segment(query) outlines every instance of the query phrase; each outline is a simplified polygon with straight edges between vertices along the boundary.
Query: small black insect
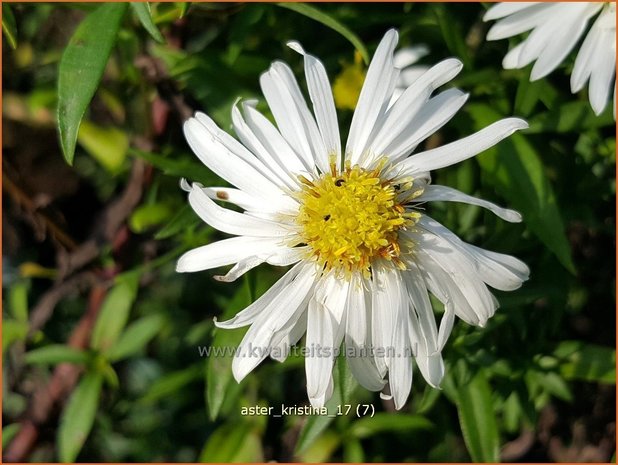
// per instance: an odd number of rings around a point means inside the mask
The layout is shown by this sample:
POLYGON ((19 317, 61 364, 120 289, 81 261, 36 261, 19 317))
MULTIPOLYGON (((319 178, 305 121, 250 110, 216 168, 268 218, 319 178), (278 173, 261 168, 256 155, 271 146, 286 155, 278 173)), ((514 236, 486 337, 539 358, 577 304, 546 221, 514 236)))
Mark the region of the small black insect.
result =
POLYGON ((328 214, 323 217, 324 221, 328 221, 331 217, 331 216, 332 215, 328 214))
POLYGON ((346 180, 340 178, 335 181, 335 185, 338 187, 340 187, 345 181, 346 180))

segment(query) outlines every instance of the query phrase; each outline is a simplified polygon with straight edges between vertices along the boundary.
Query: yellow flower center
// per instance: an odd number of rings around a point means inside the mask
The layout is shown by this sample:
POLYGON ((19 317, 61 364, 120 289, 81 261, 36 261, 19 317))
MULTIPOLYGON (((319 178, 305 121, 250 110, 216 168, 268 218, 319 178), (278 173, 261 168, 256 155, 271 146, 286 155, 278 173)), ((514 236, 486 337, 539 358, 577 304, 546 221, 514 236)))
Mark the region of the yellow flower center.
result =
MULTIPOLYGON (((406 211, 403 202, 397 200, 401 189, 409 189, 412 184, 411 180, 395 184, 390 180, 380 178, 381 166, 371 171, 355 166, 347 166, 344 171, 338 173, 333 163, 330 173, 324 173, 316 180, 310 181, 301 176, 302 188, 299 194, 301 206, 296 220, 300 227, 300 232, 303 242, 310 246, 311 253, 326 271, 333 269, 337 272, 347 276, 356 271, 362 272, 367 277, 370 273, 370 268, 373 260, 380 258, 392 261, 397 266, 403 269, 404 265, 399 258, 402 246, 398 232, 417 223, 420 214, 406 211)), ((411 244, 404 244, 405 249, 409 248, 411 244)), ((418 191, 413 196, 418 195, 422 192, 418 191)))

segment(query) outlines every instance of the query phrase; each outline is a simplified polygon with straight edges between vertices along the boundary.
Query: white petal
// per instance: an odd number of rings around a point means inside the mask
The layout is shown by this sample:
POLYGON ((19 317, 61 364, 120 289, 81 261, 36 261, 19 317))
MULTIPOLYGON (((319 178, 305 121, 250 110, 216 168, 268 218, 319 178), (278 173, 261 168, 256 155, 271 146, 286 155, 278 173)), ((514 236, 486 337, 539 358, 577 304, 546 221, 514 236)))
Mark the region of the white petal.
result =
POLYGON ((285 293, 291 282, 295 280, 304 268, 302 264, 298 264, 291 269, 272 286, 260 297, 247 307, 238 313, 232 318, 226 321, 220 322, 215 319, 215 326, 227 329, 233 329, 243 327, 252 324, 259 315, 268 307, 272 304, 275 299, 280 299, 280 294, 285 293))
MULTIPOLYGON (((275 345, 270 353, 270 357, 279 362, 284 362, 289 354, 291 347, 298 343, 307 330, 307 312, 303 312, 299 319, 292 325, 291 329, 285 328, 281 331, 285 331, 285 335, 279 344, 275 345)), ((277 337, 276 333, 274 337, 277 337)))
POLYGON ((409 395, 412 385, 413 370, 412 357, 413 356, 410 338, 410 317, 407 305, 401 305, 397 310, 395 325, 393 329, 392 349, 389 364, 389 381, 390 389, 396 409, 401 409, 405 404, 409 395))
POLYGON ((432 98, 423 106, 407 128, 400 133, 384 150, 392 161, 396 162, 408 156, 421 142, 441 128, 445 124, 453 118, 453 117, 465 103, 469 94, 465 94, 457 89, 452 88, 445 91, 432 98))
POLYGON ((468 195, 453 188, 437 185, 428 185, 424 190, 422 195, 415 200, 419 202, 430 201, 448 201, 461 202, 482 207, 489 210, 499 217, 509 222, 517 223, 522 221, 521 214, 513 210, 502 208, 490 202, 474 197, 468 195))
POLYGON ((192 191, 189 194, 189 202, 191 206, 201 219, 214 228, 230 234, 243 235, 248 235, 260 237, 282 237, 290 234, 290 229, 282 224, 226 209, 219 206, 200 188, 202 187, 194 183, 192 191))
POLYGON ((384 386, 385 382, 379 373, 373 360, 371 352, 371 315, 370 302, 367 296, 362 279, 357 276, 350 283, 346 309, 346 331, 345 340, 347 361, 353 375, 362 386, 371 391, 380 391, 384 386))
POLYGON ((463 64, 458 59, 447 59, 432 67, 409 87, 404 92, 388 110, 382 119, 380 126, 376 126, 368 144, 368 151, 377 156, 387 153, 390 157, 391 153, 385 149, 393 144, 393 140, 406 129, 419 111, 423 108, 432 92, 437 88, 456 76, 462 68, 463 64))
POLYGON ((214 276, 215 279, 222 282, 233 282, 249 270, 265 262, 277 266, 287 266, 296 263, 306 256, 307 252, 307 248, 303 247, 298 247, 294 248, 282 248, 272 253, 260 254, 248 257, 240 261, 224 276, 214 276))
POLYGON ((398 165, 401 169, 403 175, 411 175, 421 172, 426 172, 452 165, 474 156, 493 146, 516 131, 527 128, 528 124, 524 120, 517 118, 506 118, 496 122, 477 132, 467 137, 440 147, 423 152, 412 156, 404 160, 398 165))
POLYGON ((511 256, 485 250, 464 242, 455 234, 438 222, 427 216, 423 216, 419 222, 419 226, 448 241, 454 247, 469 258, 475 265, 476 270, 479 274, 482 280, 494 288, 500 290, 509 291, 517 289, 528 279, 530 271, 526 264, 511 256))
POLYGON ((245 119, 243 120, 240 114, 233 116, 233 121, 236 121, 235 126, 236 130, 242 129, 244 138, 239 134, 244 143, 249 144, 253 144, 249 147, 255 146, 254 152, 259 153, 265 152, 264 157, 270 156, 294 181, 299 173, 307 171, 302 160, 290 146, 277 129, 267 118, 254 108, 252 101, 246 101, 242 103, 245 119))
POLYGON ((332 369, 336 354, 339 349, 343 336, 344 323, 343 319, 349 284, 348 281, 330 277, 320 281, 316 287, 315 294, 309 303, 307 327, 306 346, 308 351, 305 361, 305 365, 307 380, 307 390, 309 398, 321 398, 327 390, 332 374, 332 369))
POLYGON ((281 133, 288 143, 302 158, 308 171, 312 171, 317 161, 326 158, 326 149, 317 125, 309 110, 294 76, 289 67, 281 62, 273 62, 268 72, 262 74, 260 78, 261 87, 281 133))
POLYGON ((232 264, 251 256, 261 253, 272 253, 284 247, 279 238, 240 236, 223 240, 202 246, 191 250, 182 255, 177 262, 176 272, 195 272, 232 264))
POLYGON ((445 305, 445 311, 442 317, 439 328, 438 335, 438 348, 440 352, 443 349, 451 333, 453 326, 454 326, 455 312, 451 301, 447 301, 445 305))
POLYGON ((452 247, 449 247, 446 241, 435 235, 421 232, 415 236, 420 248, 416 253, 418 259, 422 261, 424 270, 430 270, 433 262, 445 272, 440 274, 435 268, 431 269, 438 280, 442 282, 447 294, 454 301, 456 314, 469 323, 483 326, 494 313, 497 307, 494 300, 483 281, 475 271, 475 265, 464 255, 452 247))
POLYGON ((432 354, 438 351, 438 332, 432 307, 422 274, 415 263, 410 263, 407 271, 402 272, 403 279, 408 298, 418 321, 418 333, 423 340, 419 341, 423 346, 425 354, 432 354))
MULTIPOLYGON (((229 202, 249 211, 258 212, 276 212, 277 210, 273 209, 273 205, 269 204, 268 202, 262 201, 238 189, 225 187, 200 187, 208 197, 214 200, 229 202)), ((194 187, 190 185, 186 191, 191 192, 194 187)))
POLYGON ((326 390, 322 395, 315 397, 309 397, 309 400, 313 408, 320 408, 324 407, 327 401, 331 398, 333 394, 334 388, 333 380, 331 374, 328 386, 326 390))
POLYGON ((373 277, 370 283, 372 316, 371 331, 372 340, 374 345, 374 358, 380 375, 384 376, 387 372, 389 360, 387 350, 391 347, 394 324, 397 310, 401 304, 402 292, 402 286, 401 277, 399 271, 394 269, 387 269, 383 266, 372 266, 373 277))
POLYGON ((296 278, 288 286, 285 292, 279 293, 265 309, 261 312, 245 335, 239 346, 232 364, 233 377, 239 382, 268 355, 273 347, 277 346, 286 335, 281 329, 287 327, 291 330, 294 325, 305 311, 315 282, 314 267, 305 265, 296 278))
POLYGON ((524 41, 512 48, 505 56, 502 62, 503 69, 517 69, 523 66, 526 66, 526 64, 520 65, 521 61, 520 59, 520 55, 523 49, 526 44, 526 41, 524 41))
POLYGON ((487 40, 497 40, 502 39, 523 33, 549 21, 553 17, 561 10, 551 7, 559 6, 559 4, 544 3, 537 3, 537 4, 521 10, 500 20, 491 27, 487 34, 487 40))
MULTIPOLYGON (((586 29, 589 15, 585 11, 585 5, 583 10, 579 7, 561 21, 556 21, 557 26, 547 34, 547 44, 539 55, 533 52, 538 58, 531 72, 531 81, 537 80, 546 76, 558 66, 563 61, 579 40, 581 36, 586 29)), ((540 28, 537 28, 530 36, 528 40, 531 44, 537 37, 533 37, 540 28)), ((528 46, 522 52, 522 56, 525 60, 525 56, 528 46)))
POLYGON ((398 41, 398 32, 392 29, 387 32, 377 48, 369 67, 351 123, 346 149, 346 159, 350 160, 353 165, 357 163, 364 151, 369 137, 376 122, 386 109, 395 85, 399 71, 394 67, 393 58, 394 49, 398 41))
POLYGON ((204 164, 214 172, 221 177, 248 194, 260 199, 267 200, 274 205, 278 205, 280 209, 293 208, 294 202, 290 197, 284 195, 280 189, 257 170, 219 141, 216 136, 210 132, 204 124, 195 118, 191 118, 184 123, 184 132, 187 140, 192 149, 204 164))
POLYGON ((538 4, 538 2, 502 2, 493 4, 487 11, 483 17, 483 21, 488 21, 498 19, 510 15, 538 4))
MULTIPOLYGON (((310 54, 306 54, 301 45, 297 42, 288 42, 288 46, 304 56, 304 65, 308 88, 318 126, 320 130, 326 149, 328 155, 334 155, 336 160, 339 161, 341 153, 341 143, 338 122, 332 90, 324 65, 320 61, 310 54)), ((323 172, 329 170, 329 159, 320 160, 320 167, 323 172)))

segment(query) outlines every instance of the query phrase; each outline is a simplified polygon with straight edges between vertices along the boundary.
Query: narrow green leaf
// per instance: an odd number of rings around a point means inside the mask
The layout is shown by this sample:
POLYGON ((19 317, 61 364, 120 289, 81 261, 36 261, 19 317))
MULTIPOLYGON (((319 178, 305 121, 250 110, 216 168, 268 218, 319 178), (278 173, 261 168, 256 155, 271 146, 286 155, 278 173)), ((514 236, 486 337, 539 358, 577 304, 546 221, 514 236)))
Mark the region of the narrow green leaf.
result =
POLYGON ((53 344, 27 352, 24 358, 25 362, 29 364, 49 364, 53 365, 66 362, 67 363, 84 364, 88 362, 90 358, 89 354, 81 350, 61 344, 53 344))
POLYGON ((165 321, 162 315, 155 314, 140 319, 129 325, 119 338, 116 344, 110 350, 107 355, 108 359, 113 362, 127 358, 137 353, 145 347, 148 342, 155 337, 162 327, 165 321))
POLYGON ((349 430, 349 434, 360 439, 367 438, 379 433, 387 432, 391 433, 396 432, 407 432, 432 429, 433 424, 422 416, 416 415, 381 413, 380 412, 371 417, 364 417, 354 422, 349 430))
MULTIPOLYGON (((210 355, 206 362, 206 399, 210 418, 214 421, 218 415, 228 392, 230 383, 234 382, 231 367, 233 359, 233 349, 239 345, 245 332, 243 329, 225 330, 227 329, 217 329, 210 349, 227 351, 223 354, 210 355)), ((240 310, 250 304, 252 299, 251 291, 247 276, 243 281, 243 285, 238 291, 228 306, 222 318, 227 319, 231 317, 240 310)))
POLYGON ((129 312, 136 296, 137 290, 137 278, 128 278, 117 283, 109 292, 103 303, 98 317, 92 332, 91 343, 92 348, 104 353, 109 351, 117 340, 125 326, 129 316, 129 312))
POLYGON ((461 428, 466 445, 473 462, 499 462, 499 448, 500 444, 495 413, 491 396, 491 390, 484 373, 481 371, 474 376, 470 382, 458 386, 457 407, 461 428))
POLYGON ((161 34, 157 27, 154 23, 151 15, 150 4, 147 2, 131 2, 130 5, 133 10, 137 16, 141 23, 154 40, 160 43, 164 43, 165 41, 164 37, 161 34))
POLYGON ((17 29, 15 19, 13 15, 12 11, 10 7, 7 3, 2 3, 2 27, 4 35, 6 38, 10 47, 14 50, 17 46, 17 29))
POLYGON ((339 33, 349 41, 358 51, 361 55, 366 65, 369 64, 369 56, 365 46, 356 34, 331 16, 306 3, 277 3, 278 6, 289 9, 315 20, 339 33))
POLYGON ((103 378, 100 373, 87 373, 81 380, 70 398, 61 418, 57 437, 58 457, 60 462, 74 462, 89 434, 93 425, 98 407, 103 378))
POLYGON ((122 18, 127 8, 127 3, 108 3, 102 5, 92 12, 82 21, 73 35, 61 58, 58 75, 58 123, 61 145, 65 159, 69 164, 73 162, 75 147, 81 120, 97 88, 112 50, 122 18))
MULTIPOLYGON (((520 134, 514 134, 476 158, 487 181, 493 184, 500 194, 509 200, 509 205, 522 213, 524 223, 546 246, 558 259, 565 268, 574 274, 575 270, 565 229, 553 190, 545 174, 542 162, 534 147, 520 134)), ((489 105, 468 105, 467 110, 476 122, 477 128, 484 127, 501 118, 489 105)))

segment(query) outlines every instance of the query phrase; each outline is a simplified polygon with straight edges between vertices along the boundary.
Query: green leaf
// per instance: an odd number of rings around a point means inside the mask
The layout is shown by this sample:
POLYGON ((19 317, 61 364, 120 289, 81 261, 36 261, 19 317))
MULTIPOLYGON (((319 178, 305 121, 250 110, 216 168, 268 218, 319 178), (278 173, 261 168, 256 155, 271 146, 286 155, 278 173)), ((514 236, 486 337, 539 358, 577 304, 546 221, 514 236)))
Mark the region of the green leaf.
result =
POLYGON ((326 431, 309 447, 300 455, 301 462, 308 463, 321 463, 328 462, 332 455, 341 443, 341 438, 338 433, 331 431, 326 431))
POLYGON ((17 46, 17 29, 15 19, 13 15, 10 6, 6 3, 2 3, 2 27, 4 35, 6 38, 10 47, 14 50, 17 46))
MULTIPOLYGON (((336 388, 330 400, 326 402, 325 406, 328 411, 328 415, 315 415, 309 416, 302 429, 299 436, 295 451, 297 455, 301 455, 311 447, 320 437, 324 433, 326 429, 332 422, 340 411, 345 411, 345 405, 342 401, 341 396, 341 389, 336 388)), ((335 379, 332 381, 336 384, 338 381, 335 379)), ((337 375, 337 370, 335 370, 335 378, 337 375)))
POLYGON ((169 205, 162 203, 155 203, 143 205, 134 210, 129 219, 129 226, 132 231, 137 233, 141 233, 168 220, 173 214, 173 210, 169 205))
POLYGON ((182 177, 186 178, 192 181, 200 181, 206 185, 211 184, 218 179, 211 171, 202 164, 194 162, 186 158, 180 159, 176 159, 134 149, 130 149, 129 154, 143 159, 162 171, 163 173, 177 178, 182 177))
POLYGON ((549 111, 544 113, 538 114, 529 120, 530 128, 526 131, 531 134, 551 132, 564 133, 571 132, 580 133, 585 129, 612 126, 615 124, 610 104, 602 114, 598 116, 594 114, 587 99, 582 101, 572 101, 556 107, 549 111))
MULTIPOLYGON (((229 391, 229 385, 234 382, 231 367, 233 359, 233 353, 226 351, 231 351, 238 346, 246 330, 242 329, 226 330, 228 329, 217 329, 210 349, 215 349, 226 350, 225 355, 210 355, 206 362, 206 398, 209 416, 213 421, 217 418, 226 396, 229 391)), ((228 306, 222 318, 227 319, 231 317, 236 313, 250 304, 252 299, 252 295, 247 275, 245 276, 242 287, 237 292, 228 306)))
POLYGON ((461 428, 466 445, 473 462, 498 462, 500 441, 498 435, 498 428, 489 384, 483 372, 479 371, 468 383, 457 385, 458 392, 456 402, 461 428))
POLYGON ((333 381, 336 387, 339 391, 342 404, 347 404, 351 403, 351 398, 355 390, 359 386, 351 371, 345 357, 345 351, 339 354, 336 360, 334 368, 334 377, 333 381))
POLYGON ((164 37, 161 34, 157 27, 154 23, 151 15, 150 4, 147 2, 131 2, 130 5, 133 10, 138 17, 141 23, 154 40, 160 43, 164 43, 165 41, 164 37))
POLYGON ((186 229, 202 223, 201 221, 189 205, 186 205, 177 210, 176 214, 172 217, 162 229, 155 234, 155 239, 160 240, 169 238, 186 229))
POLYGON ((28 321, 28 292, 30 288, 30 280, 18 280, 10 287, 8 299, 10 312, 15 319, 20 322, 27 323, 28 321))
POLYGON ((255 427, 248 422, 239 422, 235 422, 226 424, 220 427, 210 435, 200 455, 199 462, 214 463, 263 462, 263 457, 261 439, 255 430, 255 427))
POLYGON ((466 44, 464 32, 461 30, 460 23, 453 18, 452 12, 447 10, 444 3, 433 3, 432 6, 438 22, 442 36, 450 52, 455 56, 462 60, 466 68, 471 67, 471 60, 469 50, 466 44))
POLYGON ((7 319, 3 321, 2 326, 2 346, 3 352, 13 343, 25 339, 29 329, 28 323, 20 321, 7 319))
POLYGON ((24 357, 25 362, 29 364, 49 364, 53 365, 66 362, 66 363, 85 364, 91 359, 88 353, 83 351, 66 345, 58 344, 53 344, 30 351, 24 357))
POLYGON ((186 369, 166 374, 154 382, 144 396, 139 400, 144 403, 152 403, 164 397, 177 393, 180 389, 196 380, 200 377, 201 371, 199 366, 192 366, 186 369))
POLYGON ((60 462, 74 462, 82 447, 92 428, 98 407, 103 378, 100 373, 87 373, 81 380, 70 398, 61 418, 57 437, 58 457, 60 462))
POLYGON ((91 347, 103 353, 109 352, 114 344, 117 340, 126 324, 131 307, 135 299, 137 291, 137 279, 133 277, 118 282, 109 292, 103 303, 93 330, 91 340, 91 347))
MULTIPOLYGON (((520 134, 514 134, 476 158, 488 182, 494 185, 500 194, 509 200, 509 205, 522 213, 524 223, 546 246, 558 259, 563 266, 571 272, 575 272, 568 240, 553 190, 546 176, 539 156, 532 145, 520 134)), ((474 119, 478 130, 499 119, 500 115, 488 106, 469 104, 467 110, 474 119)))
POLYGON ((610 384, 616 384, 616 353, 615 349, 592 344, 587 344, 577 341, 564 341, 558 347, 554 353, 556 357, 560 360, 560 372, 563 377, 568 380, 577 380, 610 384))
POLYGON ((361 439, 373 436, 380 433, 387 432, 391 433, 400 432, 408 432, 431 429, 434 425, 424 417, 419 415, 398 414, 384 413, 380 412, 371 417, 364 417, 354 422, 349 430, 349 434, 357 438, 361 439))
POLYGON ((12 423, 2 428, 2 449, 5 450, 8 446, 12 440, 19 431, 21 427, 20 423, 12 423))
POLYGON ((366 65, 369 64, 369 55, 362 41, 349 29, 334 18, 310 5, 303 3, 277 3, 278 6, 289 9, 315 20, 339 33, 349 41, 358 51, 361 55, 366 65))
POLYGON ((61 58, 58 74, 58 124, 62 150, 67 163, 72 164, 80 123, 89 103, 94 95, 104 71, 118 32, 122 18, 127 8, 127 3, 108 3, 102 5, 92 12, 82 21, 73 35, 61 58))
POLYGON ((104 127, 98 126, 84 119, 80 126, 78 134, 78 141, 83 148, 109 172, 113 174, 118 173, 122 167, 126 157, 129 144, 129 139, 126 133, 114 127, 104 127))
POLYGON ((146 346, 150 340, 154 338, 161 329, 165 321, 163 315, 155 314, 140 319, 129 325, 119 338, 116 344, 110 350, 107 355, 108 359, 113 362, 124 359, 136 354, 146 346))

